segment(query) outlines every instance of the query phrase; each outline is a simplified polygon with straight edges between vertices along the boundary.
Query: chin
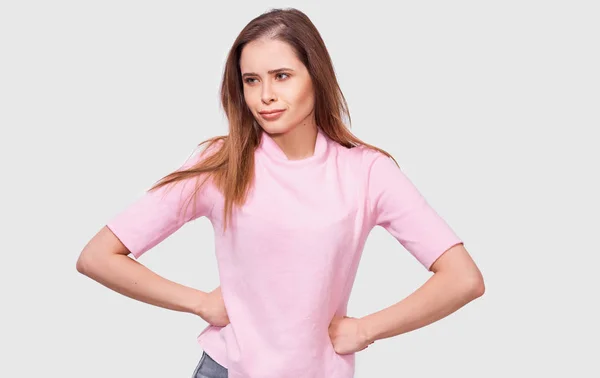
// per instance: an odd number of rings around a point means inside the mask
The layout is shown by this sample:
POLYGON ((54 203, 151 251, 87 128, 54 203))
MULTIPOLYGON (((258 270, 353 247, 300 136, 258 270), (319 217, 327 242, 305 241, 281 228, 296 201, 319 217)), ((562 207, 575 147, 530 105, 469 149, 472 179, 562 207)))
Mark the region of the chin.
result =
POLYGON ((261 125, 259 124, 263 130, 269 134, 283 134, 291 130, 293 128, 292 127, 281 124, 281 125, 275 122, 269 122, 269 123, 265 125, 261 125))

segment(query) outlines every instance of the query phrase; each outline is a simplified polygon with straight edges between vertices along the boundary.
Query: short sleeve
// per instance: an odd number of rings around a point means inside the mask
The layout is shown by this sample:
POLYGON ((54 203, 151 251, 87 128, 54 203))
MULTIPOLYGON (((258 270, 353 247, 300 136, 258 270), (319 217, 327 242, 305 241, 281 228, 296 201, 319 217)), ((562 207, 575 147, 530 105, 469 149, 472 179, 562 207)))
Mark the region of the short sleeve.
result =
POLYGON ((463 242, 441 216, 433 209, 411 181, 401 170, 392 159, 385 155, 379 153, 371 164, 369 172, 368 197, 374 226, 379 225, 389 232, 395 238, 427 269, 446 251, 451 247, 463 242))
MULTIPOLYGON (((152 191, 146 191, 129 205, 108 221, 106 225, 127 248, 136 259, 175 232, 188 222, 199 217, 208 215, 212 207, 211 201, 206 194, 210 180, 208 180, 196 194, 196 205, 194 209, 194 199, 190 198, 197 185, 202 182, 203 178, 194 177, 190 179, 185 179, 172 184, 168 184, 152 191)), ((195 164, 206 155, 207 151, 199 152, 195 151, 177 170, 184 170, 195 164)))

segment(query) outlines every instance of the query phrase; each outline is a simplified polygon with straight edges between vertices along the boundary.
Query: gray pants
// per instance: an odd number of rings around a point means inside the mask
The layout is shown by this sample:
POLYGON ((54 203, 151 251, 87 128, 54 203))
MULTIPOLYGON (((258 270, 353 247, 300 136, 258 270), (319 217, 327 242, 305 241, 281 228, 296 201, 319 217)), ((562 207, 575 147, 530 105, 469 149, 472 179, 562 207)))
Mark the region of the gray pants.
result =
POLYGON ((219 364, 215 361, 204 351, 199 362, 193 374, 192 378, 228 378, 228 372, 226 368, 219 364))

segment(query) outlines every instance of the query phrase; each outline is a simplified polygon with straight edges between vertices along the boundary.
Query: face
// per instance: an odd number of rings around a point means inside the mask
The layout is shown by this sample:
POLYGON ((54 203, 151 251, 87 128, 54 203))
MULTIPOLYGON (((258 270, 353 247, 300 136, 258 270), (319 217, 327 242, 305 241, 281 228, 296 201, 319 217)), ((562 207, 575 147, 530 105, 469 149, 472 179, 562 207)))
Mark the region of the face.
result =
POLYGON ((285 133, 301 125, 314 124, 314 92, 311 79, 308 71, 295 55, 293 50, 287 43, 276 40, 263 39, 250 42, 242 50, 240 64, 245 102, 259 125, 270 134, 285 133), (272 114, 271 116, 260 113, 274 110, 282 110, 282 112, 272 114))

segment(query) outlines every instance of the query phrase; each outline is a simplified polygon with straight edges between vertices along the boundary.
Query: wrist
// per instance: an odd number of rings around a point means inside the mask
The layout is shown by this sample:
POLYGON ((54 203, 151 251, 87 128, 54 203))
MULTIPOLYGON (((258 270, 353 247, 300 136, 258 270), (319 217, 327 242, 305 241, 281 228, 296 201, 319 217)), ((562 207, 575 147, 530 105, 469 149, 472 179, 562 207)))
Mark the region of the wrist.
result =
POLYGON ((375 342, 376 340, 375 336, 373 332, 372 326, 369 318, 365 317, 363 317, 358 319, 359 321, 359 333, 365 344, 371 344, 375 342))
POLYGON ((202 291, 193 289, 194 291, 189 301, 188 310, 189 313, 202 317, 205 312, 205 305, 208 294, 202 291))

